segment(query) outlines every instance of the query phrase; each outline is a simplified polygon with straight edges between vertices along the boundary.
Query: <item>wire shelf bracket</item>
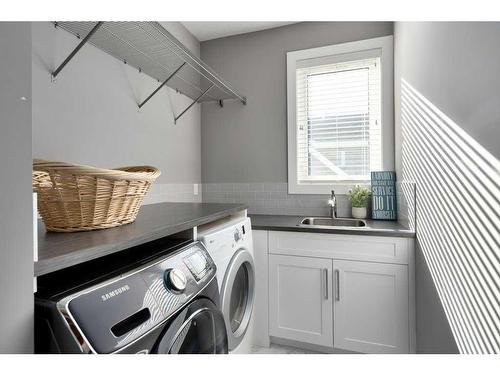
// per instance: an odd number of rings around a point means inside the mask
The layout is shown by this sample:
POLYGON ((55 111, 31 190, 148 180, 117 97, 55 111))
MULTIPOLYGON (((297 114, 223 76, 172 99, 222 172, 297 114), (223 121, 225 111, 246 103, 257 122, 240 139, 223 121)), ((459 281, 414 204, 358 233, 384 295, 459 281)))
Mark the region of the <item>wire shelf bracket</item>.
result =
POLYGON ((184 115, 187 111, 211 90, 214 86, 215 85, 212 85, 204 91, 187 107, 181 112, 178 116, 174 117, 174 124, 176 124, 178 119, 184 115))
MULTIPOLYGON (((76 47, 67 57, 51 74, 51 78, 54 83, 55 81, 57 76, 64 68, 73 58, 78 52, 88 41, 97 30, 102 26, 103 22, 104 21, 99 21, 81 41, 76 47)), ((57 27, 57 22, 56 25, 57 27)))
POLYGON ((148 96, 144 101, 137 105, 140 108, 150 100, 164 85, 166 85, 169 80, 174 77, 175 74, 180 71, 181 68, 186 65, 186 62, 184 62, 172 73, 167 77, 163 83, 148 96))

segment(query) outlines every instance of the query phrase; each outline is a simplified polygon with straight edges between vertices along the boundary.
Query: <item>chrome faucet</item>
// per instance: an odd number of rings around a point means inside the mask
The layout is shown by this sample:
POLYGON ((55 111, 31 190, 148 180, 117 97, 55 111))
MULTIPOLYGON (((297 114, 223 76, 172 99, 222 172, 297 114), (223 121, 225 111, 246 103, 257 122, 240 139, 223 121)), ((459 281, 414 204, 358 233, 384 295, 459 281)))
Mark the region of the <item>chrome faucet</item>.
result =
POLYGON ((334 190, 331 190, 331 194, 328 204, 330 207, 330 216, 334 219, 338 218, 337 217, 337 205, 336 196, 334 190))

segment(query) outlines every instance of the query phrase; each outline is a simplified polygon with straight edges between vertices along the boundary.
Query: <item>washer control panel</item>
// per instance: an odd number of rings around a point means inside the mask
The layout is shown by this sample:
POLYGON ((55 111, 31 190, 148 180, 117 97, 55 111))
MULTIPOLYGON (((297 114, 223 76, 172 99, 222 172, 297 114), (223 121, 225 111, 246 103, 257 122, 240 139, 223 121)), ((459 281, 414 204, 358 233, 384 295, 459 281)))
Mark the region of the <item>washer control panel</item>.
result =
POLYGON ((234 230, 234 234, 233 234, 235 243, 236 242, 240 242, 239 241, 244 239, 244 235, 246 234, 245 225, 240 226, 242 227, 236 227, 234 230))
POLYGON ((70 324, 78 326, 82 334, 96 353, 110 353, 119 350, 168 318, 195 296, 211 281, 216 272, 216 266, 202 243, 195 242, 173 253, 158 259, 138 269, 101 284, 69 296, 58 302, 61 314, 71 320, 70 324))

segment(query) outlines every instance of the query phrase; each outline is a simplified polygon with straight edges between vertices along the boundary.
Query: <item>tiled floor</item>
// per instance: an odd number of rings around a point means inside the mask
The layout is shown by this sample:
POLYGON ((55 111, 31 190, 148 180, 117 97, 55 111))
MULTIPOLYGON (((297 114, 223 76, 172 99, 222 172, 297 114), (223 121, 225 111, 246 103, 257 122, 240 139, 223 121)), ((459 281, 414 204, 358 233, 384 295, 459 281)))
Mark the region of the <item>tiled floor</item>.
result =
POLYGON ((303 349, 296 348, 288 346, 284 346, 275 344, 271 344, 269 348, 257 346, 252 346, 252 354, 319 354, 319 353, 303 349))

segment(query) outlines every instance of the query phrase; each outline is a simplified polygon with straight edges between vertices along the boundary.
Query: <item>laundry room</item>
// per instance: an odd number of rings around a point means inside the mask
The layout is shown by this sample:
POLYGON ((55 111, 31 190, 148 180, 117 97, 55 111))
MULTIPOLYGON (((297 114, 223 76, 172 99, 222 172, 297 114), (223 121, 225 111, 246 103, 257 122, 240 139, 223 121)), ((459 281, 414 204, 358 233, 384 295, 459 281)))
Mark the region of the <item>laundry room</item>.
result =
POLYGON ((498 356, 475 356, 464 362, 462 354, 500 354, 500 94, 500 17, 492 20, 493 7, 470 4, 452 8, 425 0, 403 9, 393 0, 377 7, 343 4, 340 8, 319 0, 284 11, 279 6, 257 1, 261 6, 244 15, 229 2, 156 5, 146 0, 140 10, 127 0, 120 10, 91 0, 79 14, 75 6, 14 8, 0 23, 0 172, 3 178, 0 199, 0 352, 15 367, 21 360, 54 374, 54 358, 87 373, 104 360, 112 368, 118 362, 94 358, 124 358, 123 371, 152 371, 168 362, 181 371, 191 360, 202 365, 214 358, 229 366, 283 366, 284 371, 305 372, 314 364, 326 369, 335 364, 363 372, 387 369, 392 361, 423 370, 434 360, 458 371, 489 371, 498 356), (65 356, 59 354, 145 354, 149 356, 65 356), (149 354, 229 354, 225 356, 153 356, 149 354))

